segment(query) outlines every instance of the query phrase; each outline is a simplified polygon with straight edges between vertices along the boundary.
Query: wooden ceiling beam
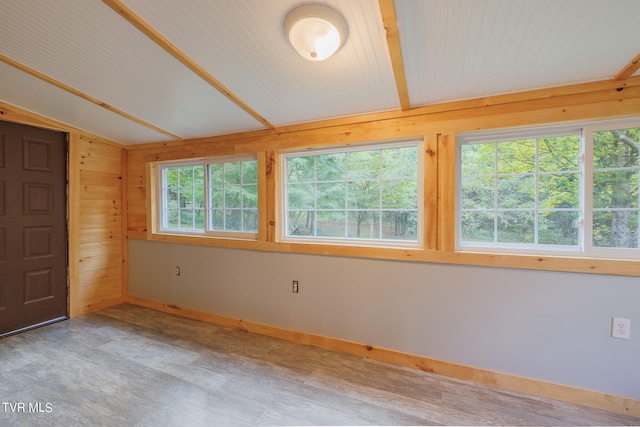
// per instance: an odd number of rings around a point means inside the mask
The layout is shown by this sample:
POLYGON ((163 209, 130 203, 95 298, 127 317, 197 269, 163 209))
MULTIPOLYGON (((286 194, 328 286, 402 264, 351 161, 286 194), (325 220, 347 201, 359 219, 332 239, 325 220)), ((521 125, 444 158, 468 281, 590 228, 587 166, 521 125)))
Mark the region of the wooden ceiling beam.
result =
POLYGON ((625 80, 633 75, 640 67, 640 53, 632 60, 614 77, 613 81, 621 81, 625 80))
POLYGON ((118 0, 101 0, 108 6, 120 15, 159 46, 227 98, 266 127, 270 129, 275 129, 275 126, 259 114, 228 89, 221 83, 196 63, 138 16, 132 11, 125 6, 118 0))
POLYGON ((406 111, 411 108, 409 98, 402 56, 395 12, 393 0, 378 0, 386 35, 387 43, 397 90, 402 111, 406 111))
POLYGON ((10 58, 0 54, 0 61, 56 87, 110 111, 166 136, 175 141, 180 141, 183 139, 179 137, 129 114, 110 105, 102 101, 84 93, 76 89, 35 70, 10 58))

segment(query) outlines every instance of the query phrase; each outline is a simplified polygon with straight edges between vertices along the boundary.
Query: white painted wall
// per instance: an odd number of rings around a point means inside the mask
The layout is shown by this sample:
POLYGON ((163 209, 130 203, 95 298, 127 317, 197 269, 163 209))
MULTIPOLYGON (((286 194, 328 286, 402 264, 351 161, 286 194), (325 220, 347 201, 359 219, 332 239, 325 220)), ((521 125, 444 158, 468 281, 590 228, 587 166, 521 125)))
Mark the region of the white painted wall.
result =
POLYGON ((134 296, 285 328, 313 333, 511 374, 640 399, 640 278, 434 264, 264 252, 129 240, 129 293, 134 296), (631 340, 610 339, 611 316, 631 318, 631 340), (291 290, 291 280, 299 280, 300 292, 294 295, 291 290), (181 277, 175 277, 175 266, 181 266, 181 277))

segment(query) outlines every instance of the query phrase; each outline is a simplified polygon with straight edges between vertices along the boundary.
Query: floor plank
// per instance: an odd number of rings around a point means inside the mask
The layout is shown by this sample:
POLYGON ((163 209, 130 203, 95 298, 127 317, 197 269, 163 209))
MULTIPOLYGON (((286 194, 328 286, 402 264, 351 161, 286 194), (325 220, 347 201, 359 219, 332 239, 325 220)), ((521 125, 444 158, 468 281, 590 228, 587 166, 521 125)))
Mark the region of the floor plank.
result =
POLYGON ((640 419, 557 401, 497 389, 330 351, 216 326, 127 304, 118 306, 0 340, 0 426, 104 426, 325 425, 640 425, 640 419), (21 412, 18 402, 26 405, 21 412))

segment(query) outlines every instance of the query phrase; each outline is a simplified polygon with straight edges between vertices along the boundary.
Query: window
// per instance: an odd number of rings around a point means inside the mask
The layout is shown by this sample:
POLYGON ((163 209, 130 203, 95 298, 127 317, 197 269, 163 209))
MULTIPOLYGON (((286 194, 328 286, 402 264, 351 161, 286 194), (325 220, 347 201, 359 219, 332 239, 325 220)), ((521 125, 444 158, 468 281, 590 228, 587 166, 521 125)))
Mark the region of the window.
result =
POLYGON ((378 246, 417 246, 421 243, 422 191, 418 142, 407 142, 346 149, 287 154, 283 156, 284 210, 284 220, 283 239, 320 243, 363 244, 378 246))
POLYGON ((249 158, 243 159, 209 159, 205 161, 182 163, 167 163, 159 165, 160 193, 160 232, 193 233, 245 237, 253 237, 257 232, 258 189, 257 184, 257 160, 249 158))
POLYGON ((638 189, 640 165, 638 158, 640 122, 591 123, 576 127, 553 127, 516 131, 459 135, 457 235, 459 249, 517 252, 561 252, 598 257, 638 257, 627 249, 638 249, 639 205, 638 189))

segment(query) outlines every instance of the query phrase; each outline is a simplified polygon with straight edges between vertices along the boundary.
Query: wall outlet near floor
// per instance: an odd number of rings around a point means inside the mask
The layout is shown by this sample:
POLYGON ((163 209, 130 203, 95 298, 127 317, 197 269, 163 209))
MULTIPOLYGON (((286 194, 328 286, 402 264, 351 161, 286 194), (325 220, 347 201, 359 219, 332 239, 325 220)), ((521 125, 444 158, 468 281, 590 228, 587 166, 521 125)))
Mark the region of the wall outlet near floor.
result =
POLYGON ((179 266, 176 266, 175 269, 175 274, 176 276, 180 276, 181 275, 181 271, 179 266))
POLYGON ((612 322, 611 337, 616 338, 626 339, 630 339, 630 319, 628 319, 613 317, 612 322))
POLYGON ((293 280, 292 283, 292 292, 294 293, 298 293, 299 289, 299 285, 297 280, 293 280))

